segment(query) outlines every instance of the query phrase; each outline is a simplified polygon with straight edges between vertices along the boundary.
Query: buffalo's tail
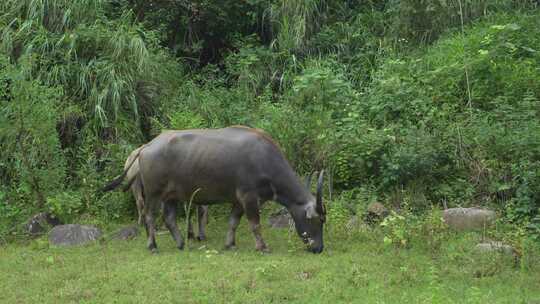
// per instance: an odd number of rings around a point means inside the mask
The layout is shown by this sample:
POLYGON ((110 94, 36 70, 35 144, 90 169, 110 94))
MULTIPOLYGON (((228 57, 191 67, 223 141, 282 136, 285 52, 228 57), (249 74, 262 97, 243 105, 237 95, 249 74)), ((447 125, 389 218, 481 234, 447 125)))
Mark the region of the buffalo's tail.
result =
MULTIPOLYGON (((101 192, 105 192, 110 191, 118 187, 122 182, 126 176, 129 170, 133 164, 138 158, 143 148, 139 150, 135 156, 124 170, 122 174, 114 179, 106 185, 100 189, 101 192)), ((134 178, 132 178, 129 182, 129 187, 133 182, 134 178)), ((138 176, 138 173, 137 175, 134 176, 138 176)))
POLYGON ((107 192, 113 190, 119 186, 122 182, 126 175, 126 173, 123 173, 123 174, 117 177, 110 182, 99 190, 102 192, 107 192))
POLYGON ((137 180, 138 177, 139 179, 139 173, 136 174, 129 179, 127 184, 124 186, 123 191, 124 192, 128 191, 131 187, 133 183, 137 180))

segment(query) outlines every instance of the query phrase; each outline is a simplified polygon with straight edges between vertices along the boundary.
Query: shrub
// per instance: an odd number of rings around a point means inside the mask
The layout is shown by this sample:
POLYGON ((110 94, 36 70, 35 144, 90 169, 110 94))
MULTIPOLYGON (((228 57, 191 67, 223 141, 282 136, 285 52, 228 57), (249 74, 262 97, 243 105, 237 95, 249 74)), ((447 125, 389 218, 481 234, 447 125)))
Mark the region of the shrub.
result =
MULTIPOLYGON (((370 133, 377 134, 377 145, 355 147, 348 144, 349 153, 355 155, 377 151, 372 162, 377 164, 377 171, 370 171, 367 167, 358 166, 352 172, 361 172, 372 178, 379 179, 379 184, 385 189, 421 180, 428 185, 429 200, 433 202, 452 200, 451 204, 475 201, 488 202, 500 201, 503 205, 515 200, 514 205, 531 206, 520 214, 536 215, 537 199, 524 177, 534 175, 538 155, 538 109, 537 104, 540 80, 537 73, 532 72, 540 64, 538 52, 530 51, 540 48, 537 32, 537 15, 506 16, 502 15, 466 31, 464 36, 456 36, 441 40, 421 54, 387 60, 375 77, 374 81, 365 98, 360 98, 358 102, 357 122, 351 125, 367 125, 364 140, 370 139, 370 133), (519 167, 528 170, 530 174, 514 169, 519 167), (459 197, 453 193, 463 193, 459 197)), ((352 167, 353 160, 338 163, 338 168, 346 166, 352 167)), ((341 176, 363 176, 349 173, 341 176)))
POLYGON ((0 140, 4 149, 1 159, 4 174, 0 176, 4 185, 13 189, 17 189, 24 194, 26 201, 33 202, 29 204, 29 209, 36 208, 43 208, 48 196, 62 190, 66 172, 64 156, 61 150, 56 127, 57 110, 62 94, 60 90, 46 87, 41 85, 36 81, 27 80, 25 72, 29 64, 25 63, 18 66, 8 65, 7 60, 0 63, 0 79, 4 79, 7 85, 4 89, 5 98, 0 113, 0 140))

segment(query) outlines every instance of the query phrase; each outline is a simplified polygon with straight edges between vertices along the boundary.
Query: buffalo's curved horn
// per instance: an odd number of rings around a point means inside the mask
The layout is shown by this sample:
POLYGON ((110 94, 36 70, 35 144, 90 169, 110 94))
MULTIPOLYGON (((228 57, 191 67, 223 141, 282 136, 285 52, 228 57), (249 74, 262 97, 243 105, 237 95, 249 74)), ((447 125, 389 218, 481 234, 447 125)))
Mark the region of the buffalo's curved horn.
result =
POLYGON ((305 180, 305 185, 308 190, 310 189, 311 184, 311 180, 313 173, 314 172, 310 172, 306 177, 305 180))
POLYGON ((323 205, 322 198, 323 179, 324 177, 324 168, 319 174, 317 184, 316 201, 318 209, 324 213, 325 210, 323 205))

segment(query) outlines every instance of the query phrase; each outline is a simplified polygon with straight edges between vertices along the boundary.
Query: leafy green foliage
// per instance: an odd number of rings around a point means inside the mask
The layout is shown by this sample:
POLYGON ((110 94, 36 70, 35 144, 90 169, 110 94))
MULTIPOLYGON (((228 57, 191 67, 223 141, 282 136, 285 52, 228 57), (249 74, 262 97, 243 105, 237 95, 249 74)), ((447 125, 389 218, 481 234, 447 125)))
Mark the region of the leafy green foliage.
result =
POLYGON ((489 201, 505 204, 514 199, 524 206, 531 206, 526 213, 524 208, 520 214, 537 214, 536 190, 528 190, 530 183, 521 181, 521 176, 534 176, 538 147, 538 74, 529 71, 538 67, 538 52, 530 51, 540 46, 537 40, 538 35, 531 35, 522 28, 538 29, 538 16, 524 16, 518 17, 500 16, 500 25, 489 22, 477 26, 463 37, 459 36, 444 40, 428 49, 425 55, 387 60, 374 78, 374 82, 366 94, 360 94, 355 103, 345 109, 348 113, 339 123, 344 138, 342 147, 336 156, 337 173, 341 181, 370 179, 387 191, 397 186, 422 183, 427 186, 425 190, 431 202, 448 201, 459 204, 473 200, 489 201), (531 174, 518 173, 514 168, 524 168, 531 165, 531 174), (470 78, 469 89, 466 82, 465 66, 470 78), (517 189, 530 195, 517 197, 517 189), (468 89, 472 93, 469 100, 468 89))
POLYGON ((0 141, 4 150, 0 158, 0 181, 2 185, 0 192, 3 193, 0 203, 8 218, 22 214, 26 214, 34 208, 43 208, 48 196, 62 191, 66 172, 66 165, 63 153, 61 151, 56 129, 57 111, 62 94, 60 90, 43 86, 37 82, 26 78, 25 69, 29 64, 22 65, 22 71, 18 71, 13 65, 9 64, 5 57, 0 57, 0 78, 3 84, 2 92, 3 98, 0 113, 0 141), (17 211, 12 207, 23 208, 17 211), (17 201, 22 199, 24 205, 17 201))
POLYGON ((113 14, 120 16, 126 11, 132 11, 137 22, 141 23, 145 28, 156 32, 162 45, 167 46, 170 51, 179 57, 183 58, 188 66, 201 66, 211 63, 216 63, 223 59, 229 48, 234 47, 232 42, 239 36, 248 35, 255 32, 266 38, 269 33, 269 26, 266 22, 265 13, 269 5, 268 1, 259 0, 237 1, 196 0, 188 1, 140 1, 115 0, 111 1, 113 14))
POLYGON ((272 28, 275 33, 275 43, 281 51, 297 53, 305 47, 307 41, 313 33, 317 31, 320 25, 322 17, 326 8, 326 1, 316 0, 280 0, 270 8, 270 17, 272 21, 272 28))
POLYGON ((143 33, 142 27, 133 22, 133 18, 128 12, 115 20, 107 20, 104 15, 106 8, 106 1, 6 1, 1 9, 5 12, 0 19, 3 28, 1 49, 14 61, 23 56, 33 56, 31 75, 46 85, 63 87, 67 96, 72 99, 79 100, 88 119, 97 128, 108 126, 110 122, 116 122, 119 116, 128 115, 132 119, 139 119, 139 114, 155 95, 157 85, 164 90, 158 71, 171 65, 163 62, 166 56, 159 50, 152 32, 143 33))
POLYGON ((452 28, 456 28, 469 23, 481 17, 489 17, 490 15, 511 10, 526 10, 534 8, 536 5, 534 1, 524 0, 520 1, 500 0, 451 0, 447 1, 431 0, 419 1, 409 0, 405 0, 394 6, 390 10, 394 20, 393 31, 399 43, 406 45, 409 41, 417 43, 431 43, 442 34, 452 28))
POLYGON ((70 192, 64 191, 66 192, 61 192, 54 196, 48 197, 46 202, 47 208, 51 212, 59 217, 62 221, 69 222, 74 219, 74 217, 78 216, 83 209, 84 206, 78 193, 70 192))
POLYGON ((104 0, 94 1, 5 1, 0 4, 1 48, 0 96, 2 104, 2 143, 12 153, 0 158, 1 214, 18 221, 28 212, 48 208, 70 221, 80 216, 108 219, 134 215, 133 204, 127 196, 118 193, 99 195, 95 190, 120 172, 128 153, 165 129, 212 128, 241 124, 263 129, 275 139, 299 174, 327 168, 340 201, 333 210, 336 220, 345 220, 349 212, 361 212, 369 202, 376 200, 397 208, 407 202, 414 217, 434 206, 491 205, 505 211, 506 219, 533 232, 538 230, 540 137, 539 108, 540 27, 537 1, 474 1, 470 0, 382 1, 221 1, 209 0, 175 1, 104 0), (38 203, 24 211, 31 196, 38 203))

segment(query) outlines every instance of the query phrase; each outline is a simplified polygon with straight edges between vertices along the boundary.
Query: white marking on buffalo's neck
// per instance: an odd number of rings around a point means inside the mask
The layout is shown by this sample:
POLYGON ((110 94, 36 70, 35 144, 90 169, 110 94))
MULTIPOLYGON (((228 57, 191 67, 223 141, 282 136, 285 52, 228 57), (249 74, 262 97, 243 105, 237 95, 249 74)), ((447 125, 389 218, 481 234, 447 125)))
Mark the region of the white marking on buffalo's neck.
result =
POLYGON ((306 207, 306 217, 307 219, 311 219, 319 216, 316 210, 316 203, 315 201, 311 201, 307 203, 305 209, 306 207))

